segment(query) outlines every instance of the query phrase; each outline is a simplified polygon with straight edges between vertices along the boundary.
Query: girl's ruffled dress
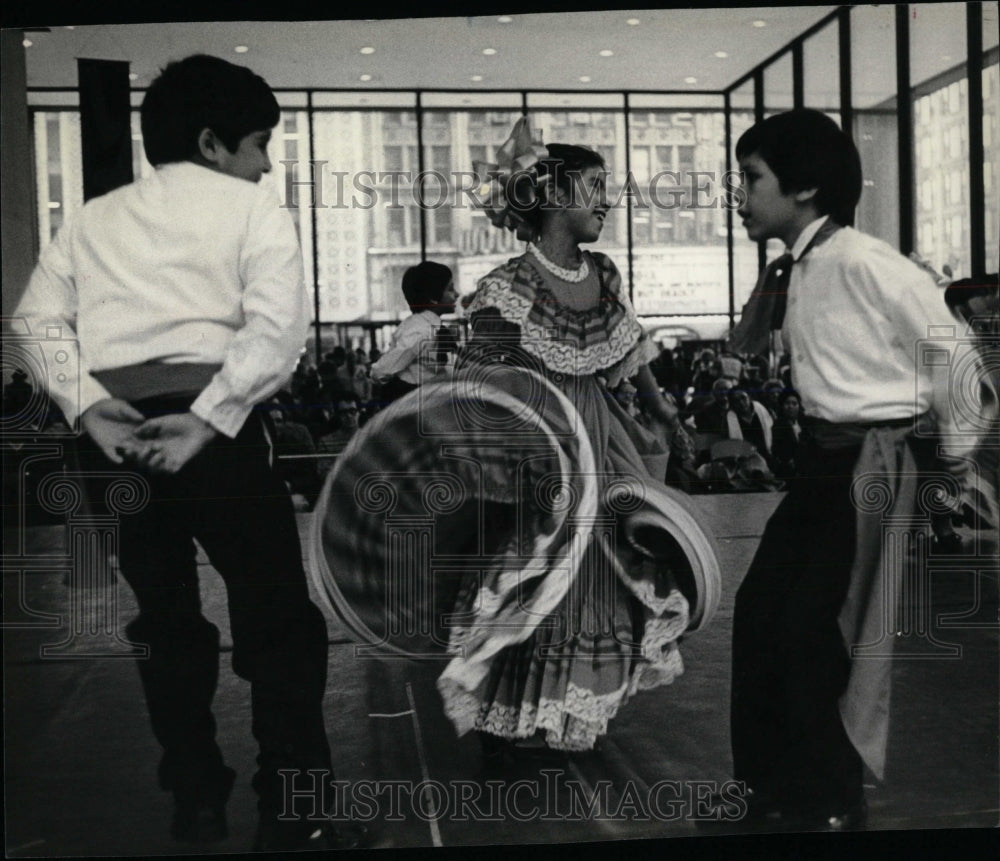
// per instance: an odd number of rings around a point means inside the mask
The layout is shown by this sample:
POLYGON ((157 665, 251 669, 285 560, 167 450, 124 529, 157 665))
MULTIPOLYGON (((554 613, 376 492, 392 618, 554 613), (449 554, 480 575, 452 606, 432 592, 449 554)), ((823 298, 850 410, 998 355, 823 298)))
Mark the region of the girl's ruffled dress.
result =
MULTIPOLYGON (((671 683, 684 669, 677 642, 689 625, 689 604, 676 586, 669 567, 632 547, 621 521, 649 481, 662 484, 668 447, 623 411, 608 390, 658 354, 637 320, 614 264, 604 254, 588 253, 601 278, 601 300, 596 308, 580 312, 558 304, 528 255, 516 258, 482 278, 469 308, 473 330, 462 365, 474 369, 494 363, 538 369, 571 403, 588 436, 596 469, 590 489, 598 495, 593 529, 568 575, 572 579, 553 613, 521 612, 518 630, 489 629, 499 603, 509 602, 518 585, 504 574, 523 569, 523 561, 506 565, 504 560, 522 559, 524 536, 501 517, 492 521, 497 563, 485 576, 470 576, 462 583, 455 606, 455 618, 467 620, 450 629, 449 650, 455 655, 438 682, 446 712, 460 734, 474 729, 512 740, 541 735, 549 748, 568 750, 589 750, 627 699, 636 691, 671 683), (478 644, 491 637, 509 642, 484 661, 478 644), (616 496, 616 485, 630 490, 616 496)), ((513 479, 499 458, 486 481, 497 487, 513 479)), ((535 527, 546 529, 542 518, 535 527)))

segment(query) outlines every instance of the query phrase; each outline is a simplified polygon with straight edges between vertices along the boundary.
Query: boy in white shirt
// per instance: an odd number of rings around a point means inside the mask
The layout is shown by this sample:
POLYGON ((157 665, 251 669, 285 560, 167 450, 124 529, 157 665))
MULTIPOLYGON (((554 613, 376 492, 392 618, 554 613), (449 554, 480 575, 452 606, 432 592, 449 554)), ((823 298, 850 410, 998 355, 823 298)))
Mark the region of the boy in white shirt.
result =
MULTIPOLYGON (((746 195, 739 212, 751 240, 781 239, 791 252, 772 264, 744 312, 747 320, 733 333, 736 350, 767 342, 769 330, 779 330, 791 357, 792 380, 806 412, 797 460, 799 473, 767 525, 756 555, 737 593, 733 623, 732 740, 735 777, 748 785, 749 824, 771 829, 840 830, 864 827, 863 763, 881 778, 885 755, 889 677, 887 664, 850 657, 859 625, 869 623, 857 586, 887 575, 878 543, 880 513, 867 514, 851 497, 854 479, 866 475, 886 476, 900 515, 910 515, 915 498, 913 429, 935 414, 940 427, 952 420, 938 368, 915 362, 917 342, 928 337, 929 327, 955 324, 932 277, 885 243, 850 228, 862 186, 860 159, 851 139, 821 112, 801 109, 770 117, 744 133, 736 147, 746 195)), ((866 594, 882 595, 878 584, 866 594)))
POLYGON ((442 315, 454 312, 457 295, 454 287, 453 276, 449 267, 432 261, 423 261, 405 272, 402 281, 402 291, 413 314, 401 323, 394 334, 390 348, 371 368, 371 378, 381 386, 381 401, 387 404, 416 389, 420 384, 448 378, 447 361, 442 362, 438 354, 437 341, 442 315))
POLYGON ((163 748, 158 780, 175 798, 172 832, 177 840, 206 841, 226 837, 225 806, 236 774, 222 763, 211 706, 218 676, 219 632, 200 612, 194 538, 226 582, 233 640, 233 669, 252 685, 253 731, 260 748, 254 785, 259 797, 258 850, 357 845, 354 836, 323 829, 308 821, 281 822, 285 788, 279 769, 332 771, 322 709, 329 653, 325 620, 308 595, 297 528, 288 492, 272 468, 270 442, 256 406, 282 386, 294 369, 306 335, 308 306, 299 245, 290 215, 258 181, 271 167, 265 148, 281 111, 267 83, 248 69, 199 54, 168 65, 148 89, 141 108, 144 147, 155 174, 88 202, 44 250, 17 312, 36 332, 54 324, 79 343, 80 375, 48 380, 48 390, 71 424, 80 416, 82 461, 93 470, 136 467, 146 472, 152 498, 142 510, 120 520, 120 568, 139 601, 139 615, 126 629, 131 641, 149 645, 149 658, 138 663, 154 733, 163 748))

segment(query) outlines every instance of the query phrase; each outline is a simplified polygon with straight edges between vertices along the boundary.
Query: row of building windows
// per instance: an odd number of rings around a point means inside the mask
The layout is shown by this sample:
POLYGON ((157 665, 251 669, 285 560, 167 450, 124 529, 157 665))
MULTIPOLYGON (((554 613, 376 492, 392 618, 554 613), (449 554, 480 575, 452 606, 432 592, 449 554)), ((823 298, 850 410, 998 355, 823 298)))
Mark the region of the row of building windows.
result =
MULTIPOLYGON (((493 228, 466 194, 475 165, 492 162, 521 110, 428 108, 414 109, 285 110, 269 151, 276 169, 266 179, 287 204, 300 232, 307 276, 317 292, 320 319, 334 321, 359 317, 393 319, 406 312, 398 287, 401 273, 425 254, 453 267, 460 292, 471 292, 480 276, 521 248, 512 235, 493 228), (313 188, 294 183, 313 177, 313 188)), ((735 296, 729 297, 726 119, 718 105, 658 110, 634 107, 630 110, 533 109, 541 100, 528 93, 528 115, 542 140, 588 145, 603 155, 609 171, 608 195, 613 205, 597 248, 610 254, 624 271, 631 261, 631 289, 641 315, 727 315, 731 302, 738 312, 754 283, 758 269, 757 249, 738 226, 733 229, 735 296)), ((968 83, 957 65, 948 71, 939 66, 928 71, 939 85, 922 84, 914 103, 914 225, 918 252, 936 266, 949 265, 957 277, 969 271, 969 206, 981 191, 969 187, 968 83)), ((895 245, 899 242, 897 119, 892 96, 892 10, 886 6, 852 9, 853 136, 861 152, 866 177, 856 225, 895 245)), ((34 127, 40 241, 44 244, 83 201, 78 113, 36 108, 34 127)), ((997 194, 998 82, 995 42, 984 16, 984 48, 991 54, 982 76, 987 270, 996 271, 997 194)), ((804 44, 806 103, 824 109, 839 122, 838 104, 822 94, 837 88, 816 78, 816 69, 838 69, 836 23, 811 36, 804 44)), ((764 70, 765 114, 791 107, 791 55, 786 55, 764 70)), ((936 20, 954 38, 964 38, 963 8, 938 5, 941 20, 923 14, 910 30, 914 60, 924 55, 922 30, 936 20)), ((753 81, 731 92, 730 143, 753 123, 753 81)), ((133 117, 134 175, 148 175, 137 114, 133 117)), ((768 257, 781 252, 776 242, 768 244, 768 257)))

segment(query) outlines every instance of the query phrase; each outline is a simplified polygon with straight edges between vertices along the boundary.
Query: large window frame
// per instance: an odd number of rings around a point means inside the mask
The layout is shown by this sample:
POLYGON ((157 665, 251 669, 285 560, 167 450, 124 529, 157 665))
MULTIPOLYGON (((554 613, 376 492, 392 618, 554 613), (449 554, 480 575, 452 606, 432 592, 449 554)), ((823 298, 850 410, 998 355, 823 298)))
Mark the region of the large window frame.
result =
MULTIPOLYGON (((641 168, 628 135, 634 117, 658 113, 643 100, 665 97, 705 104, 702 110, 722 111, 725 121, 725 168, 735 172, 733 113, 747 110, 746 93, 750 87, 755 120, 761 120, 769 108, 765 87, 770 72, 791 67, 793 104, 811 107, 805 81, 812 52, 806 49, 811 37, 822 32, 829 40, 834 29, 839 52, 839 110, 833 107, 829 92, 820 108, 838 115, 847 133, 853 133, 856 109, 852 96, 852 17, 856 7, 840 6, 721 90, 603 91, 599 92, 498 90, 494 110, 530 113, 557 110, 557 97, 565 95, 566 111, 608 110, 600 105, 610 99, 624 112, 625 138, 620 144, 626 163, 615 168, 626 176, 641 168)), ((305 112, 310 154, 315 154, 315 120, 321 112, 399 111, 400 127, 415 131, 416 145, 400 153, 403 166, 423 171, 427 160, 434 162, 436 144, 423 140, 438 127, 442 110, 491 111, 488 101, 476 90, 351 90, 311 88, 275 88, 284 110, 305 112)), ((983 70, 998 62, 997 47, 983 48, 983 3, 965 3, 967 53, 965 61, 947 72, 949 81, 963 79, 967 134, 963 146, 969 157, 967 208, 962 236, 972 278, 986 275, 986 175, 995 185, 992 166, 984 164, 984 125, 983 70)), ((899 249, 905 255, 915 250, 918 194, 915 185, 920 156, 914 138, 917 103, 936 82, 911 82, 909 4, 895 7, 896 94, 906 94, 887 107, 897 113, 899 249)), ((404 216, 406 239, 413 256, 427 260, 429 248, 441 245, 445 228, 420 206, 404 216)), ((306 265, 315 300, 315 345, 318 353, 323 330, 344 323, 320 318, 316 216, 312 213, 298 220, 308 254, 306 265)), ((733 210, 725 210, 728 310, 722 316, 730 329, 739 317, 739 300, 750 288, 736 283, 733 210)), ((76 90, 64 88, 29 88, 30 129, 38 112, 58 113, 78 110, 76 90)), ((645 241, 629 200, 625 260, 617 260, 631 295, 634 288, 634 254, 645 241)), ((642 314, 654 326, 689 314, 642 314)), ((649 148, 649 168, 652 172, 663 154, 649 148)), ((765 263, 769 250, 761 243, 758 248, 758 265, 765 263)), ((133 105, 137 107, 144 90, 133 90, 133 105)), ((649 227, 655 242, 656 216, 651 213, 649 227)), ((671 163, 676 170, 678 152, 671 152, 671 163)), ((39 199, 40 208, 55 202, 39 199)), ((483 152, 490 159, 496 146, 483 152)), ((299 188, 300 197, 309 194, 307 189, 299 188)), ((991 225, 998 219, 989 211, 991 225)))

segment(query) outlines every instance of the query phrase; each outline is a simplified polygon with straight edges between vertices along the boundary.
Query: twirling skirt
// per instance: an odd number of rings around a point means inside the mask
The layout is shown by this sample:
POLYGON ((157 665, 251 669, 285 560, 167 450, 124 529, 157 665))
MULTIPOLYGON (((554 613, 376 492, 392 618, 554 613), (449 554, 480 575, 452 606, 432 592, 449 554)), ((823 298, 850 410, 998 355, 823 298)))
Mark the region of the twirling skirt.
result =
POLYGON ((719 602, 720 576, 714 543, 686 496, 650 479, 624 422, 629 418, 594 390, 575 400, 540 374, 497 365, 487 373, 422 387, 375 417, 353 440, 332 471, 316 507, 311 570, 322 595, 371 653, 448 659, 438 683, 446 712, 460 734, 474 728, 512 739, 542 733, 551 748, 589 749, 631 693, 671 682, 683 669, 676 639, 707 624, 719 602))

